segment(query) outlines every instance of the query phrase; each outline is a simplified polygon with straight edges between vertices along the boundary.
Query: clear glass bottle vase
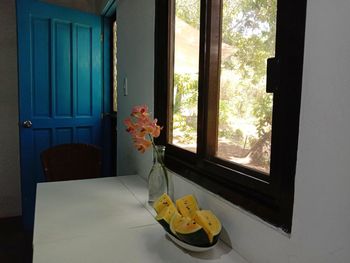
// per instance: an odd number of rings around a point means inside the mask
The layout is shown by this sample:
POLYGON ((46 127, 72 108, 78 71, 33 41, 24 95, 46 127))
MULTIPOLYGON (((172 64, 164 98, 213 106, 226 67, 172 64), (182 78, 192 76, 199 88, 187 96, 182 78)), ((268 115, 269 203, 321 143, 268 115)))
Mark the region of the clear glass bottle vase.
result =
POLYGON ((153 165, 148 176, 148 191, 149 195, 148 199, 148 203, 152 205, 163 193, 167 193, 173 200, 173 184, 172 179, 166 168, 164 164, 164 160, 165 146, 158 145, 153 147, 153 165))

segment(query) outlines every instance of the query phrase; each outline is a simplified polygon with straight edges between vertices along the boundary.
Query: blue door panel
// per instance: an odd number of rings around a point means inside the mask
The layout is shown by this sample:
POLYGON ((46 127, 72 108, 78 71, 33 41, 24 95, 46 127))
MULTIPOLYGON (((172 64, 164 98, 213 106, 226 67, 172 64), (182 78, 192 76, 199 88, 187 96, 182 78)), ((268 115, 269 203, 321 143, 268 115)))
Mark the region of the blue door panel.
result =
MULTIPOLYGON (((53 141, 52 129, 33 129, 33 155, 36 156, 40 156, 40 153, 44 150, 51 146, 53 141)), ((41 167, 40 158, 35 158, 33 164, 34 162, 34 174, 35 178, 34 183, 37 182, 43 182, 44 180, 43 170, 41 167)))
POLYGON ((93 128, 91 127, 79 127, 77 128, 77 132, 78 142, 81 143, 87 143, 92 140, 93 140, 93 128))
POLYGON ((36 63, 32 70, 32 74, 31 78, 34 82, 32 86, 33 92, 34 93, 32 98, 33 108, 33 117, 51 117, 50 92, 48 88, 50 84, 50 49, 49 45, 50 41, 50 23, 49 19, 47 19, 32 17, 31 22, 32 39, 31 48, 31 54, 32 58, 36 63))
POLYGON ((52 86, 54 89, 55 108, 54 111, 56 117, 63 117, 67 116, 72 117, 73 115, 73 100, 72 73, 72 35, 71 24, 68 22, 57 21, 53 21, 54 27, 53 25, 54 30, 52 33, 53 38, 52 40, 54 44, 52 52, 53 64, 53 76, 52 74, 53 81, 52 86))
POLYGON ((77 91, 77 116, 91 116, 93 113, 93 105, 92 74, 92 51, 92 31, 91 27, 87 27, 82 25, 77 25, 76 30, 76 39, 77 45, 81 47, 77 52, 76 66, 77 68, 77 79, 76 83, 77 91))
POLYGON ((36 183, 44 180, 40 159, 40 152, 54 145, 66 143, 85 143, 94 144, 103 148, 101 136, 102 122, 101 117, 102 109, 102 99, 101 36, 101 19, 97 16, 51 5, 37 1, 17 0, 17 9, 18 33, 20 122, 31 120, 33 124, 31 128, 20 127, 22 195, 23 217, 26 228, 31 229, 33 225, 36 183))
POLYGON ((21 171, 22 191, 22 213, 24 225, 27 229, 31 229, 33 224, 33 213, 35 207, 35 203, 36 183, 44 181, 44 176, 41 167, 39 158, 34 158, 34 156, 38 156, 40 152, 48 147, 52 144, 52 129, 26 129, 21 136, 21 169, 26 168, 27 171, 24 177, 23 174, 23 170, 21 171), (27 140, 25 146, 22 143, 23 138, 31 138, 31 140, 27 140))
POLYGON ((63 127, 61 128, 56 128, 55 133, 56 131, 56 136, 55 140, 57 144, 66 144, 73 143, 73 128, 69 127, 63 127))

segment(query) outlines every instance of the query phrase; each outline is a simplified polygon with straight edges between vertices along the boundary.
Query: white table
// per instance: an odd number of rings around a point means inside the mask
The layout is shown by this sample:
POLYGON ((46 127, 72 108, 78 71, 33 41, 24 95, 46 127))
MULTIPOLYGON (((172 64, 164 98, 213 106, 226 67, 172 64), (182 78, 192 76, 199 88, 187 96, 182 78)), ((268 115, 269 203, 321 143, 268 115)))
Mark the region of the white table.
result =
POLYGON ((33 263, 115 263, 151 263, 172 262, 176 263, 189 262, 214 262, 247 263, 234 250, 220 241, 216 247, 209 251, 200 253, 188 252, 180 248, 169 240, 161 226, 154 220, 151 208, 146 204, 147 196, 146 184, 139 176, 114 177, 73 181, 45 183, 38 184, 37 191, 33 245, 34 250, 33 263))

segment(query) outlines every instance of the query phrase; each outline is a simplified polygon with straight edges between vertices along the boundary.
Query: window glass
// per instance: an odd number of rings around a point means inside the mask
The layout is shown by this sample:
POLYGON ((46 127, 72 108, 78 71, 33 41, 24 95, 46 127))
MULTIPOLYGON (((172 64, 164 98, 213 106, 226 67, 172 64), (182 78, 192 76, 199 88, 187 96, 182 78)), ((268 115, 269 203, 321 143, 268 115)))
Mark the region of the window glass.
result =
POLYGON ((275 56, 276 20, 276 13, 277 5, 276 0, 263 0, 259 1, 253 0, 223 0, 221 48, 219 117, 217 157, 269 174, 270 166, 271 133, 272 125, 272 106, 273 94, 266 94, 266 62, 268 58, 275 56))
POLYGON ((197 123, 198 101, 198 82, 199 60, 199 48, 200 0, 176 0, 175 6, 174 59, 172 101, 173 103, 171 111, 170 130, 170 143, 190 151, 196 152, 197 136, 197 123))

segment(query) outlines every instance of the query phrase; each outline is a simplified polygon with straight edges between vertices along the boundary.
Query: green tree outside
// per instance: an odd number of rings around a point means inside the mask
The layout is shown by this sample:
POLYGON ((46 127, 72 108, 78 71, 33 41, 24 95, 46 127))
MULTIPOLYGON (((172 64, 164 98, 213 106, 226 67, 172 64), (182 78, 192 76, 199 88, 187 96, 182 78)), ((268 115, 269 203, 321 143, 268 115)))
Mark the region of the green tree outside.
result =
MULTIPOLYGON (((228 50, 226 54, 222 54, 219 108, 220 112, 219 121, 219 145, 218 154, 220 158, 220 145, 231 145, 233 150, 229 150, 223 153, 223 158, 229 158, 233 161, 249 157, 250 161, 247 166, 267 172, 269 171, 271 127, 272 121, 272 105, 273 95, 265 93, 266 83, 266 59, 275 56, 276 15, 277 7, 276 0, 223 0, 222 36, 222 50, 228 50)), ((191 122, 191 114, 197 114, 198 82, 198 76, 194 74, 186 74, 182 73, 174 75, 174 110, 173 114, 174 130, 178 129, 182 131, 182 139, 185 143, 186 138, 194 138, 196 134, 196 122, 191 122)), ((198 6, 198 0, 176 0, 176 16, 194 29, 199 30, 199 23, 200 9, 192 7, 198 6)))

